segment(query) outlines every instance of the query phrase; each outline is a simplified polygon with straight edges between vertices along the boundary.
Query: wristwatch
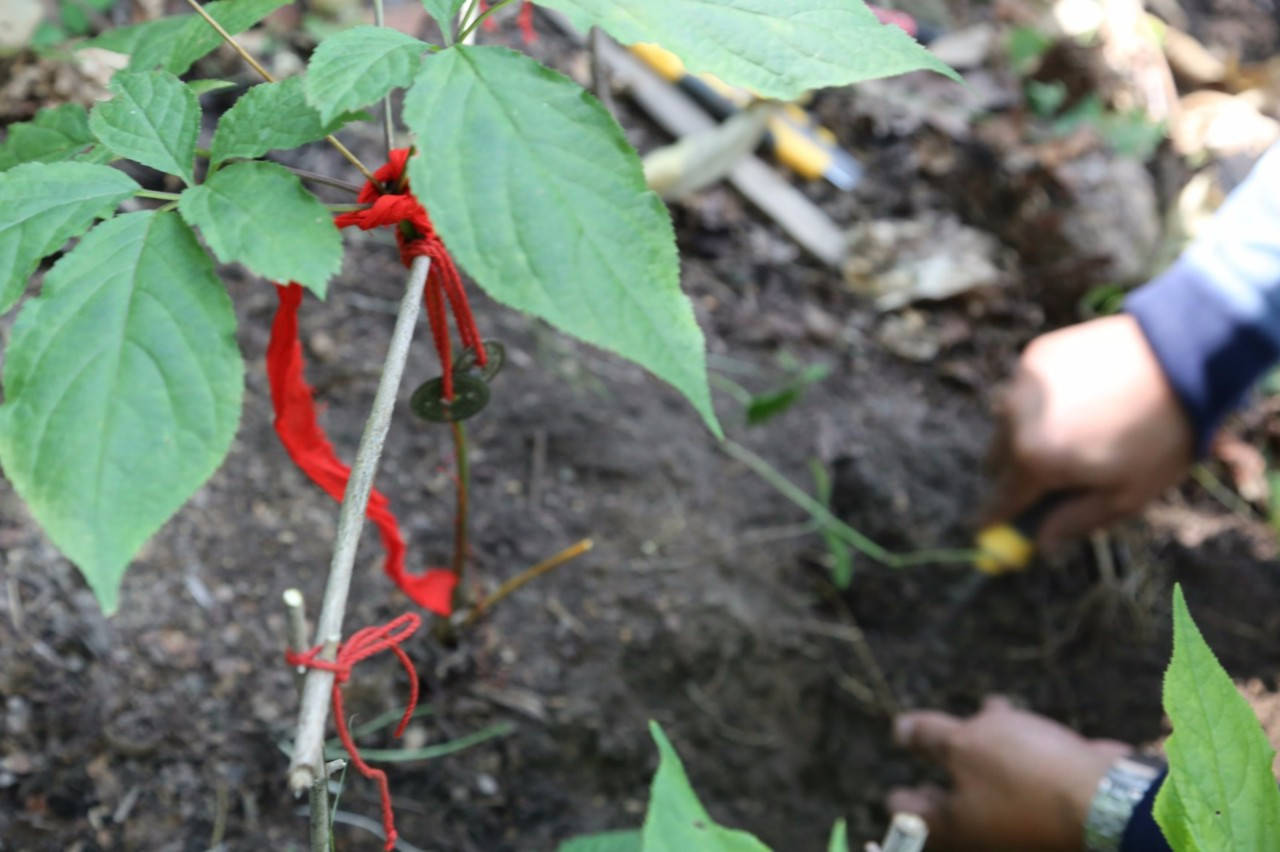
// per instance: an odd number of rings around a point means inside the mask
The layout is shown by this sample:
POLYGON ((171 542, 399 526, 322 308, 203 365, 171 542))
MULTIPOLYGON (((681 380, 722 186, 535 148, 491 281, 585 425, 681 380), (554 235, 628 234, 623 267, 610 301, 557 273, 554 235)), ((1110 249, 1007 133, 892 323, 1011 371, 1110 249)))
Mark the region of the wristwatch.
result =
POLYGON ((1127 825, 1135 808, 1164 769, 1166 764, 1161 758, 1148 755, 1135 754, 1117 759, 1099 782, 1085 824, 1085 849, 1089 852, 1118 852, 1127 825))

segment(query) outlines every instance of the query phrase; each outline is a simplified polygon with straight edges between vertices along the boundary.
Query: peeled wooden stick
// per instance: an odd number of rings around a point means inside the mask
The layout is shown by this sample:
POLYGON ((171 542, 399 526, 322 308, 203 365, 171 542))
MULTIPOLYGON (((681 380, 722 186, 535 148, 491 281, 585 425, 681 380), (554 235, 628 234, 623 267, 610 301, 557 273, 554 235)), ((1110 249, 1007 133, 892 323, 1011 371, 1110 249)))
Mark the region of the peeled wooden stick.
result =
MULTIPOLYGON (((319 659, 333 661, 342 633, 342 626, 356 550, 373 481, 389 425, 415 325, 419 314, 430 261, 428 257, 416 257, 411 268, 377 390, 359 445, 341 505, 335 544, 321 610, 316 626, 315 645, 324 645, 319 659)), ((323 772, 323 737, 334 673, 311 667, 306 674, 289 773, 289 786, 296 794, 308 789, 323 772)))
POLYGON ((922 852, 928 836, 928 830, 926 824, 918 815, 905 813, 896 813, 881 845, 869 842, 866 846, 866 852, 922 852))
MULTIPOLYGON (((283 592, 282 596, 288 615, 288 641, 290 649, 298 653, 304 652, 308 649, 305 613, 305 603, 302 593, 296 588, 289 588, 283 592)), ((306 671, 306 667, 300 665, 295 667, 300 680, 306 671)))

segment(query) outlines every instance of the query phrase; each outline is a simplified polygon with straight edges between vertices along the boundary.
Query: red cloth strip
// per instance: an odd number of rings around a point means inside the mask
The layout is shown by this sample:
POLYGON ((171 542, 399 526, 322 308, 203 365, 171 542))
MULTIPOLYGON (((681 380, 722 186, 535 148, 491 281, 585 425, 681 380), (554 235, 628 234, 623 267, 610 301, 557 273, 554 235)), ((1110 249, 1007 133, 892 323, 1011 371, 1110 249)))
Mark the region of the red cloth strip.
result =
MULTIPOLYGON (((340 227, 356 226, 365 229, 395 227, 402 261, 407 268, 419 255, 432 259, 423 295, 431 330, 443 372, 443 396, 453 399, 452 357, 445 303, 452 310, 463 346, 474 349, 479 366, 488 362, 457 268, 423 208, 403 180, 410 149, 393 150, 389 162, 373 173, 377 182, 393 191, 381 192, 374 183, 366 183, 358 197, 360 202, 372 205, 368 209, 336 215, 334 223, 340 227)), ((266 358, 277 434, 292 460, 334 500, 342 500, 350 469, 340 461, 318 422, 311 390, 304 378, 305 361, 298 335, 298 312, 303 294, 301 286, 293 283, 277 286, 279 301, 266 358)), ((420 574, 409 574, 404 567, 405 545, 386 497, 374 489, 365 512, 378 529, 387 555, 384 570, 397 586, 417 604, 439 615, 450 615, 456 575, 445 569, 429 569, 420 574)))

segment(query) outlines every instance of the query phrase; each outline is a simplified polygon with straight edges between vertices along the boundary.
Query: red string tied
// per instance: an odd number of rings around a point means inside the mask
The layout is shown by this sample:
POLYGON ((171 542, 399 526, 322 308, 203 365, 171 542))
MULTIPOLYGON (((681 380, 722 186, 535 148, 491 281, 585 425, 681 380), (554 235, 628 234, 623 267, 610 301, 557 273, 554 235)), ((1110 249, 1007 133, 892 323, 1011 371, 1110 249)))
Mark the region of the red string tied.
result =
POLYGON ((383 827, 386 838, 385 850, 393 850, 397 839, 389 785, 386 773, 367 764, 361 756, 348 727, 342 703, 342 687, 350 678, 354 666, 363 660, 385 650, 392 650, 409 676, 410 692, 405 711, 394 733, 397 738, 402 735, 413 715, 420 693, 417 672, 407 654, 400 645, 421 627, 421 619, 415 613, 406 613, 386 624, 364 628, 355 633, 340 646, 333 661, 320 659, 323 644, 302 653, 289 648, 285 653, 285 662, 292 666, 302 666, 332 672, 334 676, 331 697, 335 725, 339 738, 356 768, 365 779, 374 780, 379 786, 383 827))
POLYGON ((388 162, 374 173, 374 179, 384 186, 404 188, 399 192, 381 192, 373 182, 366 182, 356 200, 372 205, 367 209, 336 215, 334 221, 339 228, 355 226, 365 230, 394 225, 402 263, 409 268, 416 257, 428 257, 431 261, 424 297, 430 326, 443 371, 443 396, 448 402, 454 399, 451 350, 444 307, 446 297, 453 312, 462 346, 475 350, 477 364, 484 366, 487 358, 458 270, 443 243, 437 235, 426 210, 410 191, 403 174, 411 151, 406 148, 392 151, 388 162))
MULTIPOLYGON (((371 207, 334 216, 338 227, 355 226, 365 230, 394 226, 402 263, 408 268, 418 256, 432 260, 424 290, 424 301, 435 347, 443 369, 442 394, 446 400, 454 400, 453 363, 445 304, 452 310, 462 345, 475 351, 477 364, 484 366, 488 359, 458 271, 423 206, 411 192, 404 173, 411 151, 406 148, 392 151, 388 162, 374 173, 374 182, 366 182, 357 199, 371 207)), ((312 393, 304 378, 305 361, 298 333, 298 311, 303 296, 301 286, 293 283, 277 286, 279 302, 266 357, 277 434, 293 462, 333 499, 341 502, 351 470, 338 459, 317 418, 312 393)), ((373 489, 365 512, 377 527, 387 556, 383 570, 413 602, 436 614, 450 616, 457 575, 446 569, 429 569, 420 574, 410 574, 404 567, 405 545, 386 496, 373 489)))
MULTIPOLYGON (((538 35, 534 26, 534 4, 528 0, 523 0, 517 18, 517 24, 523 40, 526 44, 535 43, 538 39, 538 35)), ((481 26, 487 32, 491 32, 497 29, 497 22, 493 16, 485 18, 481 26)), ((488 3, 483 0, 479 0, 477 11, 481 15, 488 10, 488 3)))

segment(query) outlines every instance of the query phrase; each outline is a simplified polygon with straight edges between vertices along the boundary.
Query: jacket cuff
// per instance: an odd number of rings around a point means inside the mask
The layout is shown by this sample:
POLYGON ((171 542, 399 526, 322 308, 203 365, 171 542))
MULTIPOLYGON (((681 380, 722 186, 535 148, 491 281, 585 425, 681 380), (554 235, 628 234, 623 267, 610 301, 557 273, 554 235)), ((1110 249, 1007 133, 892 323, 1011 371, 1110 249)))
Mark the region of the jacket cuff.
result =
POLYGON ((1280 357, 1280 349, 1258 320, 1233 309, 1204 274, 1184 258, 1152 282, 1133 292, 1126 301, 1126 310, 1136 318, 1190 420, 1195 434, 1197 454, 1204 455, 1216 428, 1258 378, 1280 357))
POLYGON ((1122 837, 1119 852, 1170 852, 1170 847, 1154 818, 1154 803, 1159 790, 1166 780, 1167 771, 1162 773, 1148 788, 1145 794, 1135 807, 1122 837))

